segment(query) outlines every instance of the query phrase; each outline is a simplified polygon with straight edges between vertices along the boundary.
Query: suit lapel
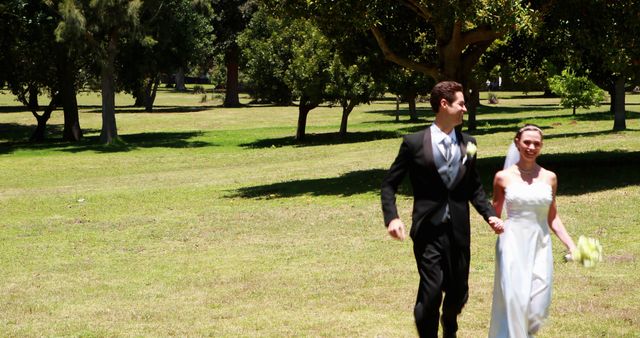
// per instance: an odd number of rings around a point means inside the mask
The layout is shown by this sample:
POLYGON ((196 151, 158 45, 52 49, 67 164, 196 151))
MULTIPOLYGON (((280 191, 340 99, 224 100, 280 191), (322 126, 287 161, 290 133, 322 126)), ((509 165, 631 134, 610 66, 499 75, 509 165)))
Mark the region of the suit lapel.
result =
POLYGON ((430 170, 435 170, 437 173, 437 169, 435 163, 432 144, 431 133, 430 126, 425 129, 424 133, 423 142, 423 154, 426 167, 430 170))

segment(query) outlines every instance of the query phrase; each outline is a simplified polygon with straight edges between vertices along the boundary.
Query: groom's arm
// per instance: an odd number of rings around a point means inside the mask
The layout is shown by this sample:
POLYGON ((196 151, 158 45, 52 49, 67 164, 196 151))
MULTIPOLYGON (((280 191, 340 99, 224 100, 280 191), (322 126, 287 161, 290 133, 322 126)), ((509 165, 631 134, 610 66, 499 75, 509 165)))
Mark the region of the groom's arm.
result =
POLYGON ((384 224, 388 227, 393 220, 399 219, 396 203, 396 194, 399 186, 405 176, 410 164, 411 156, 410 150, 406 138, 404 138, 397 156, 383 180, 381 188, 381 201, 384 220, 384 224))
POLYGON ((491 203, 490 203, 482 185, 477 171, 474 164, 473 174, 474 190, 473 197, 471 200, 471 202, 474 207, 482 216, 496 234, 501 234, 504 230, 504 225, 502 220, 498 217, 494 208, 491 203))
MULTIPOLYGON (((489 201, 488 197, 481 182, 479 174, 476 167, 477 159, 477 154, 474 154, 472 159, 470 162, 470 178, 472 195, 470 201, 474 207, 487 223, 493 225, 496 221, 497 215, 495 210, 489 201)), ((469 141, 476 144, 476 140, 472 137, 469 137, 469 141)))

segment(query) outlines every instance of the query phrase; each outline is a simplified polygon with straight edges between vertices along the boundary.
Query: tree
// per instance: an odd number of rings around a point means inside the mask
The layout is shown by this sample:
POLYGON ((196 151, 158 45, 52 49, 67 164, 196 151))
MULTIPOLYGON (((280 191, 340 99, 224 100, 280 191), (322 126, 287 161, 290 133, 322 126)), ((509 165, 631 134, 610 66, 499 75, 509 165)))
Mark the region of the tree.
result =
POLYGON ((0 37, 0 78, 7 82, 10 89, 25 106, 29 108, 37 121, 37 126, 31 138, 34 141, 42 141, 45 137, 46 125, 54 109, 59 105, 63 105, 64 115, 63 140, 76 141, 83 137, 79 123, 75 89, 79 80, 76 73, 81 55, 72 53, 68 44, 57 43, 54 38, 54 31, 57 21, 57 13, 49 8, 46 3, 16 0, 11 0, 0 7, 0 37), (40 109, 38 95, 46 94, 51 98, 42 115, 37 114, 40 109))
POLYGON ((240 46, 251 52, 246 55, 246 72, 251 92, 255 99, 284 104, 288 103, 292 100, 298 100, 298 118, 296 134, 296 140, 300 142, 305 139, 307 118, 310 111, 329 98, 327 88, 330 81, 329 68, 335 51, 330 43, 312 22, 306 19, 272 16, 262 8, 256 14, 245 32, 239 36, 240 46))
POLYGON ((386 88, 383 83, 375 80, 372 71, 367 67, 371 64, 367 57, 359 57, 354 64, 345 65, 341 59, 339 54, 336 53, 329 67, 329 72, 330 78, 326 90, 327 96, 338 102, 342 108, 342 115, 339 133, 340 137, 345 137, 347 133, 348 118, 353 109, 358 105, 362 103, 368 103, 374 98, 383 95, 386 88))
MULTIPOLYGON (((419 95, 427 95, 433 87, 435 83, 433 79, 421 73, 395 65, 391 65, 386 72, 384 80, 388 87, 388 91, 396 95, 400 101, 408 102, 409 108, 410 121, 414 122, 418 121, 416 106, 416 100, 419 95)), ((396 116, 396 121, 399 121, 399 116, 396 116)))
POLYGON ((299 97, 299 111, 296 135, 296 140, 300 142, 304 140, 308 113, 322 103, 328 97, 326 90, 330 77, 328 70, 331 61, 332 51, 329 42, 311 21, 300 19, 292 22, 289 27, 295 34, 293 41, 293 56, 290 66, 285 72, 285 82, 292 90, 294 97, 299 97))
POLYGON ((271 15, 264 9, 258 9, 244 31, 239 35, 237 40, 243 54, 244 74, 246 78, 246 89, 251 97, 257 101, 267 103, 274 103, 278 105, 291 105, 294 99, 292 90, 285 81, 285 72, 289 67, 293 58, 293 42, 296 34, 288 28, 288 21, 279 19, 271 15))
POLYGON ((216 35, 216 47, 223 53, 226 67, 226 81, 224 107, 239 107, 239 67, 241 55, 241 51, 237 41, 237 37, 244 29, 246 25, 250 20, 253 13, 257 8, 257 3, 253 0, 212 0, 215 16, 213 21, 214 31, 216 35))
MULTIPOLYGON (((472 70, 481 56, 497 38, 526 27, 532 27, 533 16, 525 2, 507 0, 493 1, 486 0, 466 1, 456 1, 444 0, 436 1, 406 0, 392 1, 378 0, 363 2, 357 2, 346 0, 293 1, 281 2, 272 0, 268 2, 275 8, 300 16, 311 16, 329 36, 342 35, 355 31, 369 31, 375 38, 386 59, 406 68, 420 72, 431 77, 436 81, 447 80, 456 80, 468 88, 472 70), (416 51, 421 51, 418 59, 416 51)), ((470 115, 474 115, 475 107, 469 107, 470 115)), ((469 129, 475 129, 475 123, 469 123, 469 129)))
POLYGON ((562 43, 562 50, 569 65, 579 74, 585 74, 600 87, 608 91, 611 97, 611 104, 610 109, 614 116, 614 130, 626 130, 625 113, 625 82, 637 75, 640 64, 640 37, 637 33, 640 29, 640 2, 629 0, 614 1, 598 0, 589 1, 575 0, 553 2, 550 6, 544 19, 546 31, 552 34, 562 43))
POLYGON ((549 86, 553 92, 561 97, 561 105, 564 107, 571 107, 573 110, 573 115, 576 115, 576 107, 588 108, 594 105, 599 106, 600 102, 604 100, 604 94, 602 90, 585 76, 576 76, 574 72, 570 69, 563 70, 561 75, 557 75, 549 78, 549 86))
POLYGON ((116 59, 122 39, 141 39, 142 36, 138 30, 139 22, 139 12, 143 2, 139 0, 63 0, 59 5, 58 10, 62 18, 56 29, 56 36, 59 41, 82 43, 88 47, 95 59, 95 64, 101 85, 102 101, 102 128, 99 140, 106 144, 111 144, 118 141, 115 113, 116 67, 116 59))
POLYGON ((211 13, 209 8, 195 5, 189 0, 144 1, 140 11, 140 24, 139 29, 145 38, 124 41, 116 63, 118 70, 118 78, 122 86, 136 98, 136 105, 145 107, 145 111, 152 111, 156 93, 160 80, 161 75, 170 75, 172 71, 179 68, 186 69, 195 64, 203 64, 205 59, 212 57, 212 44, 211 27, 208 17, 211 13))

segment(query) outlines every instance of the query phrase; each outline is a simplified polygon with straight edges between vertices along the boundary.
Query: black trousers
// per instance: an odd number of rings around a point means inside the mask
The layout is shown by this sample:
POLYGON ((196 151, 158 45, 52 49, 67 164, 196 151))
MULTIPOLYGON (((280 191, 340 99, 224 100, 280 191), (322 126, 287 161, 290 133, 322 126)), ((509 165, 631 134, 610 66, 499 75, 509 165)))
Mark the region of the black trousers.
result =
POLYGON ((420 337, 432 337, 437 338, 439 321, 441 319, 445 337, 450 336, 455 336, 458 327, 457 322, 457 316, 462 310, 468 298, 468 285, 470 250, 468 246, 462 247, 456 246, 454 242, 450 224, 444 224, 438 227, 421 228, 424 232, 414 239, 414 253, 420 278, 420 282, 414 312, 417 329, 420 337), (442 316, 440 316, 440 309, 442 305, 442 316))

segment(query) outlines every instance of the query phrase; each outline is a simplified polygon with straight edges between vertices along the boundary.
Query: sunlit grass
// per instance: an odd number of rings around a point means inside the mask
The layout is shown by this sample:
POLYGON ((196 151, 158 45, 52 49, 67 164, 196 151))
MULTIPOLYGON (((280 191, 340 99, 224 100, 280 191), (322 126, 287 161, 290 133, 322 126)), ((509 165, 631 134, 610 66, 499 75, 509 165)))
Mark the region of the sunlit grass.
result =
MULTIPOLYGON (((426 103, 419 104, 422 122, 413 124, 407 122, 406 106, 401 106, 401 123, 394 123, 395 101, 381 101, 357 107, 350 118, 350 135, 343 143, 336 138, 341 116, 339 108, 320 107, 309 114, 308 144, 293 144, 297 107, 246 106, 238 109, 221 108, 221 101, 200 103, 200 94, 161 92, 155 112, 149 114, 130 106, 134 102, 124 94, 116 98, 118 131, 127 144, 119 149, 103 148, 96 139, 100 129, 100 98, 94 94, 80 94, 81 123, 87 138, 75 145, 59 142, 62 114, 56 111, 50 122, 49 142, 35 146, 26 142, 35 122, 30 112, 21 111, 8 95, 0 95, 0 106, 17 108, 0 112, 0 298, 0 336, 416 336, 411 313, 418 280, 409 242, 390 241, 384 230, 379 203, 379 182, 398 151, 400 135, 420 129, 433 118, 426 103)), ((572 112, 557 106, 559 100, 499 92, 500 104, 480 106, 477 132, 481 172, 486 185, 499 167, 516 127, 528 122, 538 123, 546 132, 542 163, 558 172, 560 183, 558 206, 569 233, 599 238, 604 247, 605 261, 593 270, 562 262, 562 245, 554 240, 556 268, 551 320, 538 337, 631 337, 640 335, 640 297, 637 293, 640 247, 637 206, 640 202, 640 131, 639 96, 628 95, 628 131, 612 133, 613 121, 605 106, 572 112)), ((474 213, 472 248, 471 297, 461 317, 461 337, 485 336, 488 330, 492 286, 495 236, 474 213)), ((398 200, 402 217, 409 221, 412 202, 405 187, 398 200)))

